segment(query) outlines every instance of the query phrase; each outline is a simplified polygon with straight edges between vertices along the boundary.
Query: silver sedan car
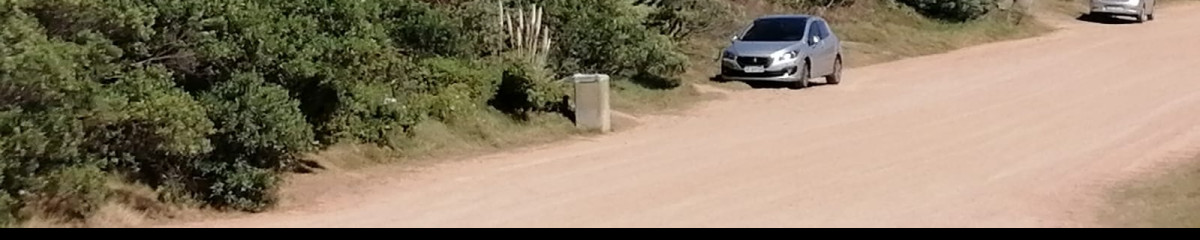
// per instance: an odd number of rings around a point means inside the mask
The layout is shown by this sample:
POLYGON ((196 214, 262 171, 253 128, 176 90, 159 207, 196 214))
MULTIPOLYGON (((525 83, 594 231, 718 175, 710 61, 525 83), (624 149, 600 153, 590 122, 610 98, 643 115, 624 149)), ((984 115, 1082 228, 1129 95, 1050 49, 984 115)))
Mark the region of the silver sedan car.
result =
POLYGON ((721 78, 726 80, 749 81, 788 82, 799 88, 809 87, 809 78, 824 77, 828 84, 838 84, 841 79, 842 64, 841 45, 839 38, 830 28, 826 21, 819 17, 807 15, 773 15, 757 19, 741 33, 733 37, 732 45, 724 50, 721 59, 721 78))
POLYGON ((1154 11, 1156 4, 1156 0, 1091 0, 1090 7, 1090 15, 1096 16, 1101 15, 1131 16, 1136 17, 1138 22, 1144 22, 1154 20, 1154 11))

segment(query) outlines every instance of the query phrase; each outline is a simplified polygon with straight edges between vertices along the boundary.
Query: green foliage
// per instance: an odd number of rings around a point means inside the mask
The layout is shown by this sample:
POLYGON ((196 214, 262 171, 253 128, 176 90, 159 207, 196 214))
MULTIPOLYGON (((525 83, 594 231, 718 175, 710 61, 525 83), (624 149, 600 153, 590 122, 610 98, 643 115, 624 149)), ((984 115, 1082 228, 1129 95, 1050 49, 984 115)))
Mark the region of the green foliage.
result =
POLYGON ((499 63, 485 63, 445 58, 429 58, 419 63, 421 92, 429 93, 429 97, 424 100, 430 117, 439 120, 452 120, 468 116, 466 113, 487 105, 486 101, 492 98, 496 91, 500 77, 499 67, 488 66, 499 63))
POLYGON ((499 110, 525 118, 527 113, 541 111, 562 111, 567 103, 564 101, 566 86, 555 82, 541 69, 531 65, 518 63, 510 66, 504 71, 495 96, 489 100, 489 104, 499 110))
POLYGON ((323 131, 335 133, 329 137, 333 139, 352 140, 389 145, 395 136, 402 133, 423 119, 423 111, 414 99, 405 91, 392 85, 376 82, 352 82, 340 84, 337 96, 339 106, 332 118, 323 127, 323 131))
POLYGON ((699 34, 716 34, 717 31, 731 27, 733 23, 741 17, 736 11, 732 4, 724 0, 662 0, 648 17, 647 25, 653 28, 677 41, 686 39, 699 34))
POLYGON ((683 54, 678 51, 676 43, 647 25, 646 17, 650 9, 635 6, 625 1, 597 0, 544 0, 546 18, 545 22, 557 30, 554 36, 555 50, 551 57, 558 65, 554 66, 556 74, 593 73, 603 73, 626 79, 640 75, 649 74, 664 78, 672 77, 681 73, 684 66, 683 61, 654 61, 658 58, 673 60, 682 58, 683 54))
POLYGON ((254 167, 275 170, 282 169, 291 165, 297 154, 304 153, 312 148, 313 134, 310 127, 299 110, 299 103, 288 96, 288 92, 281 87, 270 83, 265 83, 259 75, 252 73, 239 73, 234 76, 232 80, 222 83, 201 96, 201 101, 208 110, 208 115, 214 124, 216 131, 211 137, 217 150, 213 153, 213 160, 224 162, 245 162, 254 167))
POLYGON ((92 166, 72 166, 48 172, 41 183, 33 190, 31 196, 25 197, 33 200, 31 207, 45 213, 53 214, 57 216, 65 216, 79 218, 85 217, 100 207, 104 202, 108 195, 104 180, 106 174, 96 167, 92 166))
POLYGON ((995 2, 991 0, 897 0, 900 2, 912 7, 923 15, 943 20, 959 22, 973 20, 983 16, 995 7, 995 2))
POLYGON ((592 0, 536 0, 509 2, 509 6, 536 3, 545 7, 546 23, 555 43, 545 67, 513 59, 499 25, 499 3, 489 0, 426 1, 412 0, 211 0, 0 0, 0 173, 0 225, 24 218, 22 211, 30 209, 77 218, 85 217, 106 197, 105 178, 121 178, 155 187, 165 200, 192 198, 217 206, 255 211, 271 207, 281 176, 301 155, 315 149, 314 140, 327 145, 341 140, 389 145, 409 136, 412 128, 423 121, 470 122, 481 112, 500 110, 520 118, 534 112, 566 112, 565 85, 552 80, 573 73, 604 73, 658 88, 677 87, 687 59, 678 49, 679 41, 725 24, 726 18, 708 19, 705 15, 725 16, 730 4, 714 0, 689 0, 663 7, 640 6, 630 1, 592 0))
POLYGON ((289 97, 286 89, 263 81, 260 75, 253 73, 236 73, 231 80, 219 84, 200 97, 217 131, 211 137, 216 149, 206 162, 199 163, 197 175, 201 177, 196 187, 205 200, 215 205, 244 210, 258 211, 264 209, 275 201, 274 190, 279 180, 277 173, 293 165, 298 155, 312 149, 313 132, 299 110, 299 103, 289 97))
POLYGON ((211 204, 222 207, 248 211, 260 211, 265 210, 278 201, 277 186, 281 180, 278 173, 272 170, 255 167, 246 163, 248 159, 241 159, 241 161, 202 163, 198 168, 198 176, 203 182, 203 187, 197 191, 203 195, 202 199, 211 204))
POLYGON ((87 139, 83 150, 107 162, 111 168, 136 176, 139 180, 155 185, 186 178, 180 170, 195 161, 202 159, 212 148, 208 136, 213 132, 213 123, 207 118, 205 108, 184 91, 174 87, 169 74, 163 68, 141 68, 122 73, 115 82, 105 85, 106 106, 98 109, 86 125, 87 139))
POLYGON ((16 214, 17 210, 17 206, 19 206, 20 202, 6 192, 0 191, 0 228, 8 227, 15 224, 18 219, 16 214))

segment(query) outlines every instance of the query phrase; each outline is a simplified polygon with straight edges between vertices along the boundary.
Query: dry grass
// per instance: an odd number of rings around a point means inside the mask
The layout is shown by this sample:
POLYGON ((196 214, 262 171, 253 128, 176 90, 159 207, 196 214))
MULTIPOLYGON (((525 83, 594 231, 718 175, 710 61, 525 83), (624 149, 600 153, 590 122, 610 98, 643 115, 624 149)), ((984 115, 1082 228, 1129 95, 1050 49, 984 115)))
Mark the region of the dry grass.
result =
POLYGON ((980 20, 964 23, 950 23, 923 18, 908 8, 890 1, 864 1, 864 3, 830 12, 827 17, 835 30, 839 32, 843 38, 847 64, 851 66, 862 66, 912 57, 946 52, 965 47, 999 41, 1031 37, 1053 30, 1033 17, 1022 18, 1018 24, 1019 15, 1005 12, 994 12, 980 20))
POLYGON ((125 205, 117 203, 111 203, 101 207, 100 209, 87 219, 85 223, 88 227, 99 228, 122 228, 142 226, 147 220, 146 213, 125 205))
POLYGON ((1099 223, 1113 227, 1192 228, 1200 227, 1200 161, 1194 161, 1169 168, 1162 168, 1155 174, 1149 174, 1140 179, 1133 180, 1115 189, 1109 197, 1109 207, 1101 216, 1099 223))
POLYGON ((391 148, 360 144, 343 144, 330 147, 323 151, 308 156, 307 158, 324 170, 354 170, 379 164, 416 163, 431 159, 451 158, 483 154, 501 149, 557 141, 578 133, 568 118, 555 114, 539 114, 530 116, 525 120, 518 120, 497 111, 482 111, 456 121, 427 121, 414 126, 407 137, 395 142, 391 148))

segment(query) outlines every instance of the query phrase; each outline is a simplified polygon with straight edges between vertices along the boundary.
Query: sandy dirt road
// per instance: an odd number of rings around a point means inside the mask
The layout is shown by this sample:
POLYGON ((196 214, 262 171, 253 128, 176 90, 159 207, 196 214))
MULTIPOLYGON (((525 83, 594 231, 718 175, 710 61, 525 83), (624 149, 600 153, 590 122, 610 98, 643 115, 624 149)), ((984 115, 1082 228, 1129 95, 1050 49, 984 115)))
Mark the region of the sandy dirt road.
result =
POLYGON ((798 90, 764 89, 731 92, 726 99, 710 102, 679 115, 650 117, 637 129, 447 163, 418 173, 390 173, 397 176, 368 185, 336 186, 312 205, 248 216, 179 224, 173 227, 1083 227, 1094 226, 1105 188, 1191 146, 1200 145, 1200 4, 1160 9, 1158 20, 1147 24, 1106 24, 1070 21, 1060 31, 1043 37, 980 46, 948 53, 847 70, 843 84, 798 90))

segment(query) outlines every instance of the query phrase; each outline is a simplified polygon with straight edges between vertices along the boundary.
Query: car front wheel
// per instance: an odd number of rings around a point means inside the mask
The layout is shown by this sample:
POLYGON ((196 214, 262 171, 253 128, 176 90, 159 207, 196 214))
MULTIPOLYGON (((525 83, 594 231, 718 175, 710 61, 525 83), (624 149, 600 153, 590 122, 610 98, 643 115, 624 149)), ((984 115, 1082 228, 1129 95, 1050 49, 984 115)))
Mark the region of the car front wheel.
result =
POLYGON ((796 71, 797 80, 793 84, 792 88, 807 88, 809 85, 810 65, 807 61, 800 69, 797 73, 796 71))
POLYGON ((1142 7, 1142 11, 1138 13, 1137 20, 1138 23, 1144 23, 1150 20, 1148 19, 1150 18, 1147 13, 1148 11, 1145 4, 1143 3, 1142 7))
POLYGON ((825 77, 828 84, 834 85, 839 84, 842 77, 842 72, 843 66, 842 59, 839 55, 835 61, 834 66, 833 73, 825 77))

